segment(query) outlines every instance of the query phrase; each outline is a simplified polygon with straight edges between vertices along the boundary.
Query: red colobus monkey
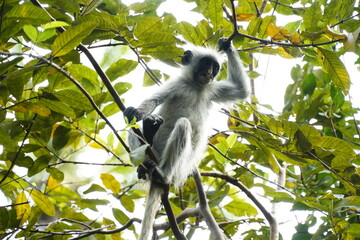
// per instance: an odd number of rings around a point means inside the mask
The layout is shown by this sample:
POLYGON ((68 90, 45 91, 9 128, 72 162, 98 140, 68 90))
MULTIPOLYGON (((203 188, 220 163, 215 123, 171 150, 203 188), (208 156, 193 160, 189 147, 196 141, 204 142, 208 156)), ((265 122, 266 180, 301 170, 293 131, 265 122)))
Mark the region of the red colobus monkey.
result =
POLYGON ((228 64, 227 81, 214 81, 220 69, 220 56, 218 52, 210 48, 196 47, 190 51, 186 51, 182 58, 182 69, 180 75, 166 82, 152 97, 147 99, 137 108, 130 107, 125 110, 124 114, 130 122, 135 116, 138 121, 144 119, 143 128, 145 138, 151 145, 159 160, 158 166, 149 159, 144 161, 144 165, 148 167, 150 171, 146 172, 142 169, 138 168, 138 177, 146 179, 148 173, 151 180, 150 188, 141 229, 140 240, 150 240, 152 236, 153 224, 156 214, 160 206, 160 199, 163 189, 159 184, 159 180, 164 184, 172 184, 176 187, 182 186, 187 178, 197 167, 201 156, 207 145, 206 124, 211 106, 213 102, 230 102, 247 98, 249 94, 249 83, 237 51, 226 38, 220 38, 219 47, 227 54, 228 64), (151 171, 155 167, 162 173, 161 177, 151 176, 151 171), (150 114, 160 105, 159 114, 162 118, 150 114))

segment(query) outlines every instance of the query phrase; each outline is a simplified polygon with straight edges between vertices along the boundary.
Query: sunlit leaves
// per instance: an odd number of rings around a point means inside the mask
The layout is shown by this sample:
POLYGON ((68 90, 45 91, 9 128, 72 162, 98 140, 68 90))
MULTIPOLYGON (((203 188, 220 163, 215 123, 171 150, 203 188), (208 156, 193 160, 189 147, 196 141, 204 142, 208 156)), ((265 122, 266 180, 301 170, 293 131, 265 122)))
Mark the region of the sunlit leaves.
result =
POLYGON ((21 219, 20 225, 22 225, 26 222, 30 215, 31 209, 26 195, 25 192, 21 192, 14 201, 15 207, 14 207, 16 211, 17 219, 21 219))
POLYGON ((114 176, 110 174, 108 174, 102 173, 100 177, 102 181, 102 182, 106 188, 111 190, 114 194, 118 194, 120 191, 120 183, 116 180, 114 176))
POLYGON ((320 7, 320 3, 317 1, 316 1, 308 8, 307 8, 303 17, 304 24, 304 28, 307 29, 316 29, 320 20, 322 16, 322 12, 320 7))
POLYGON ((55 39, 53 44, 52 47, 53 56, 61 56, 66 54, 72 50, 81 43, 82 40, 91 33, 96 26, 96 23, 92 22, 86 22, 88 23, 83 23, 72 28, 62 33, 55 39))
POLYGON ((38 25, 45 23, 50 21, 50 18, 48 14, 39 7, 37 7, 30 3, 26 3, 28 4, 18 4, 13 7, 10 11, 6 13, 3 19, 3 21, 11 21, 15 23, 15 22, 19 20, 23 23, 38 25))
POLYGON ((113 81, 117 79, 117 78, 125 75, 135 69, 138 64, 138 62, 130 60, 124 59, 119 59, 119 60, 111 65, 106 71, 106 73, 111 81, 113 81))
POLYGON ((31 197, 37 205, 43 212, 49 216, 53 216, 56 214, 55 207, 48 197, 41 192, 35 189, 32 189, 27 191, 30 195, 31 197))
POLYGON ((323 48, 318 48, 319 52, 321 52, 323 59, 323 66, 324 70, 328 72, 332 80, 336 86, 342 89, 343 89, 344 93, 347 94, 350 87, 350 77, 344 65, 337 55, 337 54, 333 52, 323 48))

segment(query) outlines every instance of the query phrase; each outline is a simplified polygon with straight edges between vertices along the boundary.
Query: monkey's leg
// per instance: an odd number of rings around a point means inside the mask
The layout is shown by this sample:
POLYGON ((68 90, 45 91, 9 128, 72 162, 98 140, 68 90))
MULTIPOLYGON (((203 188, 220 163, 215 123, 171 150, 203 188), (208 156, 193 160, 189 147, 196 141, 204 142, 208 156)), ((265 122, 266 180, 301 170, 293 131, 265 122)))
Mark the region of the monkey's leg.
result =
POLYGON ((195 165, 191 159, 192 152, 191 137, 192 130, 190 121, 185 118, 181 118, 177 120, 177 121, 172 132, 171 133, 167 142, 161 158, 160 167, 164 174, 165 180, 165 184, 169 184, 173 183, 177 187, 182 185, 186 180, 188 176, 194 169, 195 165))

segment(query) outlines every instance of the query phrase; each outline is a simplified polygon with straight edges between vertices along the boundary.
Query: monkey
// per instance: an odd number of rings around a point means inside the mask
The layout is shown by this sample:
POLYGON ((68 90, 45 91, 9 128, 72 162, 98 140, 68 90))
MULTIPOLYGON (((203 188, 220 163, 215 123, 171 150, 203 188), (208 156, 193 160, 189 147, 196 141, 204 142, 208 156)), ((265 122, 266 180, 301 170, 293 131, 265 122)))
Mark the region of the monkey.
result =
POLYGON ((249 82, 242 63, 236 50, 232 43, 225 38, 220 38, 218 42, 219 48, 227 54, 227 79, 223 81, 215 81, 221 67, 221 54, 214 49, 194 46, 192 50, 185 51, 181 61, 181 72, 178 76, 169 80, 152 96, 141 103, 138 108, 131 107, 125 108, 124 115, 130 122, 134 117, 138 121, 144 119, 144 132, 147 132, 145 139, 151 142, 151 147, 159 161, 158 165, 149 159, 145 159, 144 164, 150 171, 138 168, 138 178, 150 179, 150 186, 139 240, 151 240, 153 224, 157 212, 160 207, 160 200, 163 189, 162 184, 178 187, 184 184, 188 176, 196 170, 203 153, 207 145, 207 121, 213 102, 222 103, 245 99, 250 95, 249 82), (156 116, 149 115, 160 105, 160 109, 158 113, 162 118, 161 120, 156 116), (155 168, 160 172, 162 176, 151 176, 155 168))

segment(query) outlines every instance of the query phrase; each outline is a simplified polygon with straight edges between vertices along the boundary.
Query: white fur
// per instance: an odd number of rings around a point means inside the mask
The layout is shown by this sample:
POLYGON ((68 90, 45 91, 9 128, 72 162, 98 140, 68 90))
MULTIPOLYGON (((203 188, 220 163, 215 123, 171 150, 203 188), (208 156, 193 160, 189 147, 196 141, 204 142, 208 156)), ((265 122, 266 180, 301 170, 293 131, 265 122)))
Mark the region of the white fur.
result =
MULTIPOLYGON (((138 108, 143 117, 152 113, 156 106, 162 105, 158 114, 165 120, 154 137, 153 150, 160 156, 159 165, 165 176, 167 184, 173 184, 177 187, 183 185, 189 175, 195 170, 198 165, 200 157, 206 147, 207 141, 206 131, 208 116, 213 101, 218 102, 224 102, 233 101, 246 98, 249 93, 248 82, 238 55, 233 46, 227 51, 228 61, 228 77, 227 81, 215 81, 205 85, 196 84, 193 75, 194 68, 202 57, 206 56, 218 61, 221 66, 220 55, 212 49, 198 47, 194 47, 192 51, 193 55, 191 64, 182 67, 181 75, 170 80, 156 93, 150 98, 144 101, 138 108)), ((151 184, 141 231, 140 240, 150 240, 152 235, 152 228, 155 215, 159 208, 160 196, 162 192, 160 187, 155 184, 151 184)))

